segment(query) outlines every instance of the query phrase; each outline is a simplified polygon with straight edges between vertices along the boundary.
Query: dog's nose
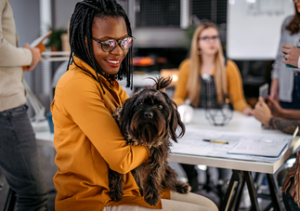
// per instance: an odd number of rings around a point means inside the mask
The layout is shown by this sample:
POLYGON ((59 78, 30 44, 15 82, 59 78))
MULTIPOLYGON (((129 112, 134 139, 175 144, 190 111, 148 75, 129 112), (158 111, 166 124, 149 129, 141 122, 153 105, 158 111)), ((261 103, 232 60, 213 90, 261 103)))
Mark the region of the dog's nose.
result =
POLYGON ((148 111, 144 113, 144 117, 152 119, 151 118, 153 117, 153 113, 152 112, 148 112, 148 111))

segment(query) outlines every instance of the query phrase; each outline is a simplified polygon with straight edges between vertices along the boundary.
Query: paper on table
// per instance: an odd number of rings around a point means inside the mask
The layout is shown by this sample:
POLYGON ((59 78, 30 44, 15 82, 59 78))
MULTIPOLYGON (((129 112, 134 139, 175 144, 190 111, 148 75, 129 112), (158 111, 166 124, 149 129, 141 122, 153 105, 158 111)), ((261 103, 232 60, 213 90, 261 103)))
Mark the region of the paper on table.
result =
MULTIPOLYGON (((273 162, 277 161, 280 157, 272 158, 274 157, 253 156, 249 155, 231 154, 226 153, 233 148, 238 142, 240 138, 246 137, 250 137, 258 139, 261 138, 271 138, 277 142, 281 142, 287 144, 292 140, 292 137, 284 134, 280 135, 256 135, 232 132, 225 132, 205 130, 189 128, 187 126, 185 136, 177 141, 179 143, 174 143, 171 148, 171 152, 175 154, 181 154, 201 156, 216 157, 222 158, 243 160, 265 162, 273 162), (222 144, 206 142, 202 141, 204 139, 212 139, 216 140, 225 141, 230 144, 222 144)), ((288 148, 286 146, 282 153, 288 148)))
MULTIPOLYGON (((34 40, 30 45, 30 47, 35 48, 35 47, 40 49, 40 51, 41 53, 45 51, 46 49, 46 48, 43 43, 45 39, 49 37, 52 33, 52 31, 50 31, 48 32, 34 40)), ((23 67, 23 71, 28 69, 28 66, 23 66, 22 69, 23 67)))
POLYGON ((278 157, 281 153, 287 144, 286 142, 278 141, 271 139, 273 138, 269 138, 259 137, 260 138, 254 137, 241 137, 239 141, 232 149, 227 152, 232 154, 251 155, 269 157, 278 157))

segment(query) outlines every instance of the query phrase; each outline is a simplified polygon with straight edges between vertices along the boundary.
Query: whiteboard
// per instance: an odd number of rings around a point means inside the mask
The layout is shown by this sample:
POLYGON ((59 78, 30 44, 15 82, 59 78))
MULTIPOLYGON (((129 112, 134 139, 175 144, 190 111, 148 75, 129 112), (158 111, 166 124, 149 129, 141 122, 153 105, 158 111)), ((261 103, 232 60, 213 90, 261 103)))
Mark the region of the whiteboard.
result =
POLYGON ((294 14, 294 6, 292 0, 228 0, 227 23, 227 57, 231 59, 240 60, 274 60, 277 53, 280 37, 281 25, 286 17, 294 14))

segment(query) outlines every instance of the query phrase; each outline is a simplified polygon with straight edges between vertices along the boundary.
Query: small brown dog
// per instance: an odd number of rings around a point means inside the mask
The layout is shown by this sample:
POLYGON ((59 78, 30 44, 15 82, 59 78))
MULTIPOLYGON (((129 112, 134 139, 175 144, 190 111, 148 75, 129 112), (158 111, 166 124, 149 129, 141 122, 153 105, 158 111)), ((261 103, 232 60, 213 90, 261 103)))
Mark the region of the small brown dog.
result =
MULTIPOLYGON (((144 195, 144 200, 151 205, 156 205, 160 197, 160 193, 164 188, 181 193, 188 193, 191 187, 186 183, 177 182, 177 175, 174 170, 170 168, 167 161, 170 151, 170 138, 177 142, 177 138, 182 137, 185 132, 185 127, 181 120, 175 103, 170 99, 166 93, 160 91, 168 86, 173 81, 169 78, 159 78, 155 80, 156 84, 152 87, 147 87, 128 98, 122 107, 117 108, 113 115, 119 126, 122 134, 130 145, 143 145, 148 147, 150 151, 150 155, 148 161, 135 169, 131 171, 140 189, 141 195, 144 195), (181 130, 179 135, 175 134, 178 126, 181 130)), ((110 169, 109 176, 110 197, 114 201, 120 201, 123 194, 123 175, 116 172, 110 169)))

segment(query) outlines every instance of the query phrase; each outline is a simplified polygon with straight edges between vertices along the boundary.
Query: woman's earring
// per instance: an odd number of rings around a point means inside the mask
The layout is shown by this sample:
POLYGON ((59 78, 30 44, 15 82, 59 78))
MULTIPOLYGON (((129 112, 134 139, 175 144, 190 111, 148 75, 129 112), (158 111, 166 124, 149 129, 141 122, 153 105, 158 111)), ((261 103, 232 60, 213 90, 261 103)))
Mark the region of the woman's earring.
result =
POLYGON ((200 55, 201 55, 201 49, 198 49, 197 54, 200 55))

